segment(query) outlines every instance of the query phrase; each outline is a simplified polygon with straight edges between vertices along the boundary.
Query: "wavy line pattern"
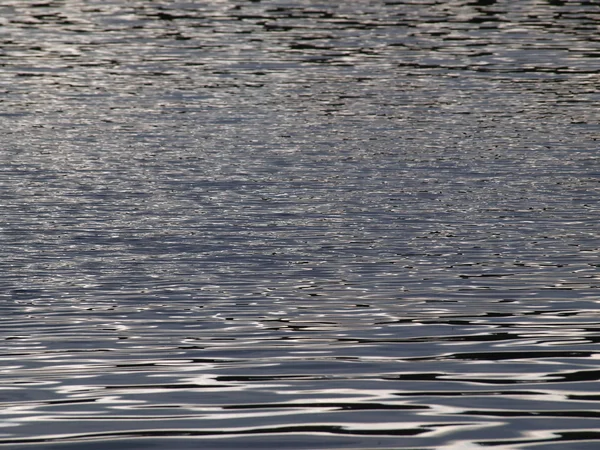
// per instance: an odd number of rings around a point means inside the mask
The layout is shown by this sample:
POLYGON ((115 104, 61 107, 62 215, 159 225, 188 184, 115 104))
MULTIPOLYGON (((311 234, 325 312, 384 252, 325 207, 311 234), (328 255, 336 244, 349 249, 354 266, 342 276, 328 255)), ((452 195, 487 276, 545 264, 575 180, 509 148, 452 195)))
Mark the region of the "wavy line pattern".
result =
POLYGON ((223 0, 204 2, 93 0, 3 1, 0 7, 0 357, 0 447, 49 450, 176 449, 419 449, 597 449, 599 408, 600 169, 599 142, 600 7, 593 1, 424 0, 366 0, 329 3, 312 0, 223 0))

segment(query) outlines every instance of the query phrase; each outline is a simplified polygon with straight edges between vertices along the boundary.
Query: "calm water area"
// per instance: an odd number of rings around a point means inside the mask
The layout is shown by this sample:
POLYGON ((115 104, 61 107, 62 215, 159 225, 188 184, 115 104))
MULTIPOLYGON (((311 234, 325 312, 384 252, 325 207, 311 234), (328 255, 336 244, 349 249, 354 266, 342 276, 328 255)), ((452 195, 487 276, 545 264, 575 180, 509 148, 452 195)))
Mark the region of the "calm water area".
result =
POLYGON ((484 449, 597 450, 600 446, 600 7, 599 1, 509 0, 214 0, 210 1, 2 0, 0 14, 0 447, 19 450, 365 449, 463 450, 484 449))

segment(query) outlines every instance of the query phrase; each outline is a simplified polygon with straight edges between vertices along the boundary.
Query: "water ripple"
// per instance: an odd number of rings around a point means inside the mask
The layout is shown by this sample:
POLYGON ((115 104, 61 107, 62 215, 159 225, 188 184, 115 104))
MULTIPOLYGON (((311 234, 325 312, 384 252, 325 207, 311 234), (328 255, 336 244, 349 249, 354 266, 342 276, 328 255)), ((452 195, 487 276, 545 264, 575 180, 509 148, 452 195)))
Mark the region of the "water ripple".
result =
POLYGON ((180 449, 290 448, 389 449, 560 448, 595 449, 598 445, 598 297, 600 257, 597 74, 600 69, 599 7, 588 1, 368 1, 327 4, 311 1, 224 1, 201 3, 90 0, 85 2, 7 0, 0 7, 0 122, 3 132, 0 172, 0 321, 0 446, 50 450, 169 447, 180 449))

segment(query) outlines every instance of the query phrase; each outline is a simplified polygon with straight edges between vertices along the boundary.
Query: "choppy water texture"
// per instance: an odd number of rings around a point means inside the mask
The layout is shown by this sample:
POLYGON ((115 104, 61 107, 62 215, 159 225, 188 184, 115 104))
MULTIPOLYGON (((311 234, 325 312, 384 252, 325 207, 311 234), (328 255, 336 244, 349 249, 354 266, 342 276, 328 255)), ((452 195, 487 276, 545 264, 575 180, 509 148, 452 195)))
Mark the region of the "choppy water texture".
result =
POLYGON ((342 1, 291 0, 186 2, 101 0, 7 1, 0 5, 0 211, 1 363, 0 370, 0 444, 9 448, 64 449, 465 449, 486 448, 597 449, 600 444, 599 206, 600 190, 600 5, 594 1, 342 1))

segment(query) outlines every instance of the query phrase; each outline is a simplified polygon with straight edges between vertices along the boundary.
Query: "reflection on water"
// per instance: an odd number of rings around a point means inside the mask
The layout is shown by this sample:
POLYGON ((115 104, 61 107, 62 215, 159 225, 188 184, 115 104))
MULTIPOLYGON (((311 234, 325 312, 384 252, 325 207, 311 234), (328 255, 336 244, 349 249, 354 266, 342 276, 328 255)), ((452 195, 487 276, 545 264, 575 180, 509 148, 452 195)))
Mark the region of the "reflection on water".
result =
POLYGON ((0 173, 1 400, 0 446, 49 449, 251 448, 264 449, 367 448, 456 449, 493 448, 595 449, 598 445, 599 316, 598 309, 600 140, 598 74, 600 70, 599 5, 584 1, 362 1, 333 4, 311 1, 124 2, 57 0, 29 2, 9 0, 0 5, 0 122, 3 132, 0 173))

